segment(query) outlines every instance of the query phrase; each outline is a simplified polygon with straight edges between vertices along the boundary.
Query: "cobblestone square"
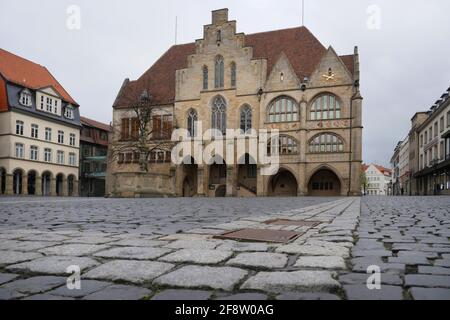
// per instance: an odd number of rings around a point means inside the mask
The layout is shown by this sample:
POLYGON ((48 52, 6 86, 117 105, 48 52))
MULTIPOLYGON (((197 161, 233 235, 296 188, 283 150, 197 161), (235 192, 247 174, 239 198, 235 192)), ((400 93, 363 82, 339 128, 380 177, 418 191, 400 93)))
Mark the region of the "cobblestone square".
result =
POLYGON ((53 299, 114 299, 125 300, 147 299, 164 300, 191 299, 245 300, 250 299, 327 300, 342 299, 399 300, 450 299, 450 197, 418 197, 306 198, 207 199, 162 199, 0 198, 0 299, 48 300, 53 299), (216 234, 245 228, 295 231, 300 235, 289 243, 245 242, 216 239, 216 234), (69 290, 66 286, 67 268, 74 265, 81 267, 81 290, 69 290), (311 221, 321 222, 309 226, 271 225, 264 222, 276 219, 311 221), (375 266, 380 269, 380 289, 368 290, 368 280, 377 278, 366 270, 375 266))

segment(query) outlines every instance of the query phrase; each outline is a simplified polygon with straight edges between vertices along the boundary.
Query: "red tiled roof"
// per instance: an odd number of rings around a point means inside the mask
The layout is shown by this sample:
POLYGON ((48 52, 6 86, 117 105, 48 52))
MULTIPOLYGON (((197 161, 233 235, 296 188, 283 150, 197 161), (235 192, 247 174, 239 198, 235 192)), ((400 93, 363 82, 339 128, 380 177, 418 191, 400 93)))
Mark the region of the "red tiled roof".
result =
MULTIPOLYGON (((389 176, 392 174, 392 170, 379 165, 373 164, 373 166, 377 168, 382 174, 389 176)), ((363 164, 363 170, 366 171, 370 166, 371 165, 367 165, 363 164)))
POLYGON ((39 89, 51 86, 56 90, 63 100, 72 104, 78 105, 75 101, 45 67, 20 57, 0 48, 0 72, 7 81, 32 89, 39 89))
POLYGON ((85 117, 80 117, 81 124, 84 125, 91 127, 97 128, 101 130, 108 131, 108 132, 112 130, 111 129, 110 125, 105 124, 85 117))
MULTIPOLYGON (((245 45, 253 47, 253 54, 255 59, 267 59, 269 74, 282 53, 286 54, 296 73, 301 81, 305 76, 310 76, 327 50, 305 26, 295 28, 245 35, 245 45)), ((188 44, 172 46, 159 60, 136 81, 131 81, 124 87, 122 92, 115 101, 114 107, 121 107, 126 106, 132 101, 126 101, 132 96, 137 98, 144 88, 148 88, 156 105, 173 104, 175 96, 175 76, 176 70, 186 68, 187 64, 187 56, 197 53, 195 43, 188 44)), ((353 55, 340 56, 343 62, 353 75, 353 55)))

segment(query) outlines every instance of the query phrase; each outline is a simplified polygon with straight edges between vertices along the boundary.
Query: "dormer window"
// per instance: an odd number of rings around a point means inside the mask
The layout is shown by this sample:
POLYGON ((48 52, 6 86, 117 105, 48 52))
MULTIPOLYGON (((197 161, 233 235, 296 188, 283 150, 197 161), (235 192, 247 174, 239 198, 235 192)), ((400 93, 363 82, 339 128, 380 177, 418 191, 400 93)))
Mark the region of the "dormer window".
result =
POLYGON ((67 105, 69 106, 66 106, 64 114, 65 118, 70 119, 74 119, 74 110, 72 106, 71 105, 67 105))
POLYGON ((29 107, 32 105, 31 96, 31 92, 27 89, 23 89, 20 94, 19 103, 23 106, 29 107))

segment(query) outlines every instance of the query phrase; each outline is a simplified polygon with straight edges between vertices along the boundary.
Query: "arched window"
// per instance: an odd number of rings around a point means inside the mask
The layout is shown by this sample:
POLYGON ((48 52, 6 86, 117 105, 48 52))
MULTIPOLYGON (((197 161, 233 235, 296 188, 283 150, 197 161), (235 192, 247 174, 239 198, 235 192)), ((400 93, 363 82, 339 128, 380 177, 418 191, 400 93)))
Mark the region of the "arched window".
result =
POLYGON ((236 87, 236 79, 237 73, 236 75, 237 70, 236 67, 236 63, 234 62, 232 62, 231 67, 231 78, 230 76, 231 82, 231 87, 236 87))
POLYGON ((329 133, 320 134, 311 139, 309 146, 309 151, 312 153, 327 153, 344 152, 344 144, 342 139, 336 135, 329 133))
POLYGON ((209 73, 208 68, 209 67, 205 66, 203 68, 203 90, 208 90, 209 73))
POLYGON ((221 96, 217 96, 213 101, 212 108, 212 129, 216 129, 223 133, 224 135, 226 132, 226 103, 225 99, 221 96))
POLYGON ((191 109, 188 113, 187 126, 190 137, 195 137, 197 132, 197 124, 198 116, 197 112, 193 109, 191 109))
POLYGON ((333 95, 329 94, 325 94, 320 96, 316 98, 311 106, 310 115, 310 120, 326 120, 341 119, 341 106, 337 98, 333 95))
POLYGON ((224 86, 224 61, 223 57, 219 55, 219 56, 216 57, 215 64, 215 88, 223 88, 224 86))
POLYGON ((297 141, 293 138, 289 136, 285 135, 279 135, 281 136, 271 138, 268 143, 268 154, 270 155, 274 154, 285 155, 295 154, 298 153, 298 145, 297 141))
POLYGON ((20 94, 19 103, 24 106, 28 107, 32 105, 31 94, 31 92, 27 89, 23 89, 20 94))
POLYGON ((240 129, 245 133, 247 133, 252 127, 252 111, 250 106, 249 105, 245 105, 241 108, 240 115, 240 129))
POLYGON ((291 98, 283 96, 274 100, 270 105, 268 109, 268 122, 270 123, 299 121, 299 109, 297 103, 291 98))

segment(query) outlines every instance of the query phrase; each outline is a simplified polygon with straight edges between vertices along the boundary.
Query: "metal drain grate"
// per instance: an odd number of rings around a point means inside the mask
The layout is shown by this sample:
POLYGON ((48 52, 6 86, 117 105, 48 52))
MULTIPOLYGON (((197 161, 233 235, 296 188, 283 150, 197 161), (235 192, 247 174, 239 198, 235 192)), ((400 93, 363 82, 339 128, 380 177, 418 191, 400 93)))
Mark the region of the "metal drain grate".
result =
POLYGON ((295 220, 281 219, 276 219, 274 220, 269 220, 265 222, 265 224, 274 225, 296 226, 303 227, 314 227, 320 224, 321 224, 321 222, 315 221, 295 220))
POLYGON ((234 240, 249 241, 264 242, 283 243, 287 243, 295 239, 301 235, 301 234, 291 231, 276 230, 262 229, 244 229, 240 230, 234 231, 224 233, 213 238, 222 239, 234 240))

